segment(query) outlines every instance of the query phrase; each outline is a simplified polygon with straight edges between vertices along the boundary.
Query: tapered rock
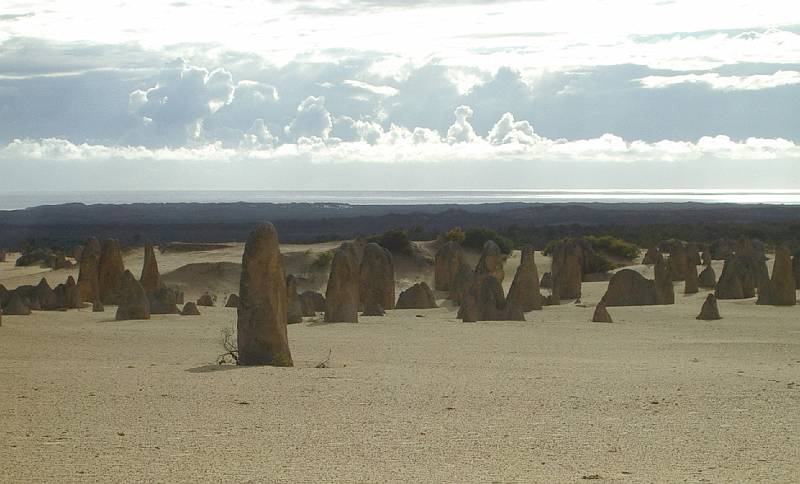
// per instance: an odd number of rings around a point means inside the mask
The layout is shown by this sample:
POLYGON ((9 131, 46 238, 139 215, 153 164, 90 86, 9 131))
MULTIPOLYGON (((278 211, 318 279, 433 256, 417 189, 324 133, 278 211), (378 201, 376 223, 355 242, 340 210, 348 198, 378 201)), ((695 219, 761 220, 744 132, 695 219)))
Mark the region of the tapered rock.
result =
POLYGON ((505 257, 497 244, 493 241, 489 240, 484 244, 479 261, 475 269, 475 274, 488 274, 496 279, 501 285, 505 277, 504 268, 505 257))
POLYGON ((435 289, 441 291, 450 291, 453 281, 456 277, 461 266, 465 263, 462 250, 459 244, 453 241, 449 241, 442 246, 437 252, 435 256, 435 262, 434 285, 435 289))
POLYGON ((291 273, 286 277, 287 297, 287 324, 294 324, 301 323, 303 315, 302 306, 297 290, 296 278, 291 273))
POLYGON ((398 298, 397 304, 395 306, 396 309, 425 309, 436 308, 437 304, 433 293, 429 286, 424 282, 420 282, 401 292, 398 298))
POLYGON ((359 293, 360 301, 363 307, 372 307, 379 306, 385 310, 393 309, 395 301, 395 275, 392 255, 388 250, 375 243, 369 243, 365 245, 360 266, 360 284, 359 293))
POLYGON ((700 274, 698 278, 698 283, 699 287, 710 289, 715 288, 716 284, 716 275, 714 269, 709 265, 707 265, 700 274))
POLYGON ((796 287, 789 250, 785 247, 780 247, 776 249, 771 279, 760 286, 758 297, 757 304, 761 304, 781 306, 792 306, 797 303, 796 294, 796 287))
POLYGON ((78 280, 77 282, 81 301, 99 301, 100 297, 99 280, 99 270, 101 250, 100 243, 95 237, 91 237, 87 241, 81 253, 78 280))
POLYGON ((25 304, 19 294, 15 291, 10 291, 10 296, 3 309, 3 313, 6 315, 31 315, 31 309, 29 305, 25 304))
POLYGON ((99 263, 99 275, 98 273, 100 299, 104 304, 119 304, 121 300, 123 281, 123 276, 125 269, 122 257, 121 249, 118 241, 114 239, 108 239, 103 242, 99 263))
POLYGON ((613 323, 613 319, 608 312, 605 303, 601 300, 597 305, 593 314, 592 321, 593 322, 613 323))
POLYGON ((534 249, 531 247, 524 247, 521 251, 521 261, 518 267, 508 293, 507 302, 518 305, 524 312, 542 309, 542 297, 540 292, 538 271, 534 259, 534 249))
POLYGON ((51 311, 61 309, 62 305, 53 289, 50 287, 46 278, 42 278, 37 286, 36 285, 35 297, 38 302, 41 309, 47 311, 51 311))
POLYGON ((141 284, 147 294, 153 293, 163 287, 162 280, 159 271, 157 262, 152 243, 146 240, 144 250, 144 261, 140 281, 141 284))
POLYGON ((237 294, 230 294, 226 302, 225 308, 238 308, 239 298, 237 294))
POLYGON ((702 320, 717 320, 721 319, 718 308, 717 299, 714 294, 708 294, 708 295, 701 309, 700 313, 695 319, 702 320))
POLYGON ((62 306, 67 309, 76 309, 81 307, 82 301, 80 298, 80 293, 79 288, 75 280, 72 276, 69 276, 64 287, 64 298, 62 306))
POLYGON ((125 270, 122 279, 122 285, 119 294, 119 301, 115 319, 119 321, 126 320, 145 320, 150 319, 150 304, 143 288, 133 275, 129 270, 125 270))
POLYGON ((287 298, 286 282, 282 259, 280 252, 277 232, 272 224, 267 223, 259 226, 250 234, 246 244, 242 260, 242 270, 240 282, 237 327, 238 361, 240 365, 294 366, 288 342, 287 327, 287 298))
POLYGON ((194 302, 188 301, 183 307, 180 313, 181 316, 199 316, 200 314, 199 310, 197 306, 194 302))
POLYGON ((660 257, 657 261, 654 267, 655 278, 656 304, 662 305, 667 304, 674 304, 674 289, 670 272, 669 265, 666 259, 660 257))
POLYGON ((697 266, 691 263, 689 263, 686 269, 684 285, 684 294, 694 294, 699 292, 699 280, 697 270, 697 266))
POLYGON ((196 302, 197 306, 209 307, 213 307, 214 305, 214 299, 210 294, 206 293, 205 292, 196 302))
POLYGON ((648 249, 643 257, 642 264, 647 265, 651 265, 655 264, 658 259, 659 251, 657 247, 653 246, 648 249))
POLYGON ((583 272, 583 253, 582 246, 576 241, 571 239, 558 242, 553 250, 552 261, 552 286, 553 292, 558 294, 561 300, 580 298, 583 272))
POLYGON ((325 296, 326 303, 325 322, 341 322, 358 323, 360 275, 360 262, 355 248, 352 243, 344 243, 335 252, 331 265, 330 273, 325 296))

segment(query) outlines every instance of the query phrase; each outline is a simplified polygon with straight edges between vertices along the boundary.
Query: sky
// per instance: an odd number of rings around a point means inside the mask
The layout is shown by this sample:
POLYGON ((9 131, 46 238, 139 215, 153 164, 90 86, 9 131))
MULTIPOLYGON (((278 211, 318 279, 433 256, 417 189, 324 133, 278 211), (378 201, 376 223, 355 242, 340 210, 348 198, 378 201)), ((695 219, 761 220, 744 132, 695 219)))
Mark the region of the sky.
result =
POLYGON ((196 189, 381 189, 664 188, 800 188, 800 9, 793 0, 537 0, 524 2, 492 0, 365 0, 297 1, 231 0, 138 1, 4 0, 0 16, 0 190, 196 189))

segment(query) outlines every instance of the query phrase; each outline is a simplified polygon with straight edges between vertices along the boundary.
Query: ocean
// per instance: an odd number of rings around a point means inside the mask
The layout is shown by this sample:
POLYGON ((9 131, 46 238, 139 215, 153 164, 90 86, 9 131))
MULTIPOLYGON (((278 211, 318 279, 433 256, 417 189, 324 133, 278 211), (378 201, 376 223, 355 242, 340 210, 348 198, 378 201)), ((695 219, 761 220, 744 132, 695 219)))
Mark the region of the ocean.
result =
POLYGON ((687 202, 757 204, 800 204, 800 190, 789 189, 781 190, 700 189, 650 190, 645 189, 573 190, 439 190, 415 191, 183 191, 0 191, 0 210, 13 210, 45 205, 54 205, 70 203, 99 204, 166 203, 194 202, 201 203, 245 202, 300 203, 343 203, 363 205, 467 204, 513 202, 560 203, 572 202, 631 203, 660 202, 678 203, 687 202))

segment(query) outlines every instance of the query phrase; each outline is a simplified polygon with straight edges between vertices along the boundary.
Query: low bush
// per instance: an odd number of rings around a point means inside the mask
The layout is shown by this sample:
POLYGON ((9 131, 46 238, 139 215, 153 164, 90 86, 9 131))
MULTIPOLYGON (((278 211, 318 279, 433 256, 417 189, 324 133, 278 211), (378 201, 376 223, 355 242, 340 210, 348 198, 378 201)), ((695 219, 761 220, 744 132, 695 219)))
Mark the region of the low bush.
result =
POLYGON ((410 255, 412 252, 411 242, 407 232, 401 229, 390 229, 382 234, 373 236, 367 238, 367 241, 377 243, 394 254, 401 254, 410 255))
POLYGON ((497 244, 503 253, 510 254, 514 247, 513 242, 509 239, 488 228, 470 228, 465 232, 462 244, 465 247, 477 250, 481 250, 483 246, 487 241, 492 240, 497 244))

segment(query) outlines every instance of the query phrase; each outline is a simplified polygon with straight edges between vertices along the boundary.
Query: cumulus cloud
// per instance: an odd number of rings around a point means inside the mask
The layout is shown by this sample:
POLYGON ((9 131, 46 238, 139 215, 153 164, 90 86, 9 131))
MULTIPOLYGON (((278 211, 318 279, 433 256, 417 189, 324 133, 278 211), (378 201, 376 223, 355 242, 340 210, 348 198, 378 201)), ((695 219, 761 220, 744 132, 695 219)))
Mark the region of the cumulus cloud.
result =
POLYGON ((460 105, 454 112, 456 118, 454 123, 450 127, 447 132, 447 141, 450 143, 470 143, 478 139, 478 137, 469 121, 475 112, 468 106, 460 105))
POLYGON ((376 144, 384 134, 383 128, 378 123, 367 120, 357 120, 347 116, 340 116, 335 118, 333 126, 333 136, 343 141, 363 141, 369 144, 376 144))
POLYGON ((279 141, 277 137, 271 134, 263 119, 260 118, 255 120, 249 130, 242 135, 239 146, 241 150, 262 150, 274 147, 279 141))
POLYGON ((163 69, 155 86, 144 90, 140 89, 131 93, 129 97, 129 105, 131 112, 140 117, 143 128, 147 130, 148 134, 168 145, 180 144, 200 137, 203 119, 231 101, 235 88, 231 74, 223 69, 216 69, 210 72, 206 69, 187 65, 183 59, 179 59, 163 69))
POLYGON ((330 136, 333 125, 333 120, 330 112, 325 108, 325 97, 310 96, 303 100, 297 108, 296 117, 285 129, 286 133, 293 139, 308 138, 318 138, 324 140, 330 136))
POLYGON ((788 71, 780 70, 772 74, 764 74, 744 76, 724 76, 717 73, 690 74, 670 76, 648 76, 637 80, 644 87, 650 89, 660 89, 682 84, 701 84, 716 90, 736 91, 741 90, 745 91, 769 89, 784 86, 800 84, 800 71, 788 71))
POLYGON ((535 133, 533 127, 527 120, 515 121, 512 113, 505 113, 497 123, 493 126, 488 135, 488 141, 493 145, 507 144, 511 143, 528 144, 534 144, 541 141, 541 137, 535 133))

